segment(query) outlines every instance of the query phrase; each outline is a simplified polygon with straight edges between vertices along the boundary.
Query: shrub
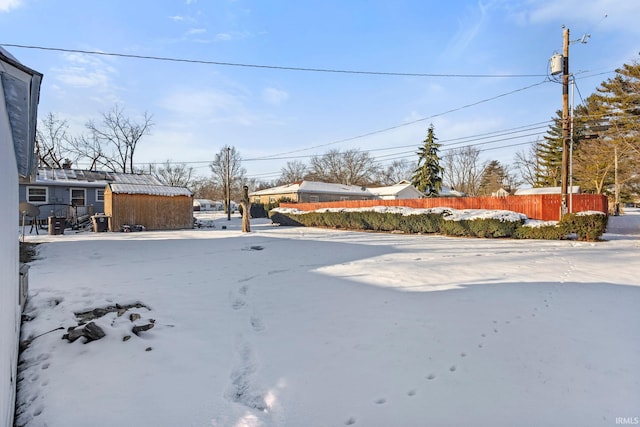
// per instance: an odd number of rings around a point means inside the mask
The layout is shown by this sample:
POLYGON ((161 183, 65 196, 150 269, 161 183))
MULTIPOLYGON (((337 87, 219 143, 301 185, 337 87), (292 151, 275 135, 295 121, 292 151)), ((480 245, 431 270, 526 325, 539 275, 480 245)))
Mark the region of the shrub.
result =
POLYGON ((513 237, 520 239, 533 239, 556 240, 562 240, 567 238, 567 231, 562 227, 554 225, 545 225, 543 226, 537 227, 519 226, 515 232, 513 237))
POLYGON ((565 229, 567 233, 575 233, 578 240, 585 241, 598 241, 604 233, 608 222, 608 215, 598 212, 580 212, 578 213, 572 213, 564 215, 560 221, 559 226, 565 229))
POLYGON ((358 211, 333 211, 325 210, 294 214, 290 213, 270 212, 269 215, 273 222, 285 225, 334 228, 338 229, 384 231, 401 231, 407 233, 433 233, 463 237, 536 239, 565 240, 569 234, 575 233, 578 239, 591 241, 598 240, 606 230, 607 216, 599 213, 586 214, 582 213, 566 215, 558 225, 546 225, 539 227, 524 227, 524 220, 512 221, 490 218, 454 221, 445 219, 451 212, 403 215, 396 212, 358 211))

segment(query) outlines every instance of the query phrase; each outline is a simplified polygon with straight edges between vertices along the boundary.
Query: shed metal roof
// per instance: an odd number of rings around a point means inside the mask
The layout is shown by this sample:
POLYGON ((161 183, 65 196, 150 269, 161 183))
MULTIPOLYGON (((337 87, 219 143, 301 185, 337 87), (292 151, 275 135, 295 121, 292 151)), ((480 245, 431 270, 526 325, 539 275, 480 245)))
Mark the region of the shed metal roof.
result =
POLYGON ((167 196, 192 196, 191 191, 184 187, 173 187, 161 185, 143 185, 133 184, 113 183, 108 185, 113 194, 137 194, 144 195, 167 196))
POLYGON ((104 187, 110 183, 145 185, 163 185, 157 177, 147 174, 138 174, 118 173, 106 171, 95 171, 75 169, 63 169, 39 168, 37 171, 37 177, 33 184, 50 185, 65 185, 63 186, 76 185, 90 187, 104 187))

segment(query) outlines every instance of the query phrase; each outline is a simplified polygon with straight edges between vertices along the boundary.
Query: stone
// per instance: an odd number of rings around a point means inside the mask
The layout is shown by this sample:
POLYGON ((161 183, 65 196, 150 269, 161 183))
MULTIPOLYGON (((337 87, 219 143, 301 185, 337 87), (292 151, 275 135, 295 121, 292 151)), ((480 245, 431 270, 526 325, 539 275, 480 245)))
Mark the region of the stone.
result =
POLYGON ((65 338, 71 343, 76 341, 76 340, 84 335, 84 331, 83 328, 75 327, 77 328, 72 329, 71 328, 67 334, 65 334, 65 338))
POLYGON ((131 335, 127 335, 123 337, 122 341, 124 342, 128 341, 131 337, 131 335))
POLYGON ((131 313, 129 317, 131 322, 133 322, 141 318, 141 315, 137 313, 131 313))
POLYGON ((94 323, 95 322, 90 322, 84 327, 83 331, 83 335, 87 338, 87 342, 98 340, 102 338, 106 335, 102 328, 94 323))
POLYGON ((137 335, 139 335, 139 332, 146 331, 147 331, 153 328, 154 327, 154 323, 147 323, 149 324, 141 325, 137 325, 132 328, 132 332, 137 335))

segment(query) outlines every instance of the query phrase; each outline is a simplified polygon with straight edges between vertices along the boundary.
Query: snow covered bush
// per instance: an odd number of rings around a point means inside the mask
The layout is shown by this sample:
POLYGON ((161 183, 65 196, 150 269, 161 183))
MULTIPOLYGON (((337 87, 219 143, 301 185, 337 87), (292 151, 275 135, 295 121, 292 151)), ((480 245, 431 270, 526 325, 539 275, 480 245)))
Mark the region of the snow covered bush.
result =
POLYGON ((414 209, 399 207, 381 207, 370 209, 344 209, 340 208, 324 209, 307 212, 290 209, 276 208, 270 212, 270 217, 275 224, 286 225, 372 231, 399 231, 411 234, 421 233, 430 234, 440 234, 463 237, 502 238, 561 240, 566 238, 571 234, 575 234, 578 240, 594 241, 599 239, 605 231, 607 223, 607 216, 600 212, 584 212, 565 215, 559 223, 546 223, 536 226, 528 226, 527 219, 524 215, 509 211, 434 209, 414 209))

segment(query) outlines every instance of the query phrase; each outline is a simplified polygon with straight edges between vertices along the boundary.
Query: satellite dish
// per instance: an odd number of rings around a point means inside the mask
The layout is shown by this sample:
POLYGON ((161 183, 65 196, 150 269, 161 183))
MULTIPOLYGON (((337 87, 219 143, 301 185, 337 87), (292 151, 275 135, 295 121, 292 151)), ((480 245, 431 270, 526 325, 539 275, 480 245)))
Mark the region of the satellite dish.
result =
POLYGON ((30 217, 35 217, 39 216, 40 212, 40 211, 39 207, 30 203, 26 202, 21 202, 19 205, 19 212, 24 215, 30 217))

